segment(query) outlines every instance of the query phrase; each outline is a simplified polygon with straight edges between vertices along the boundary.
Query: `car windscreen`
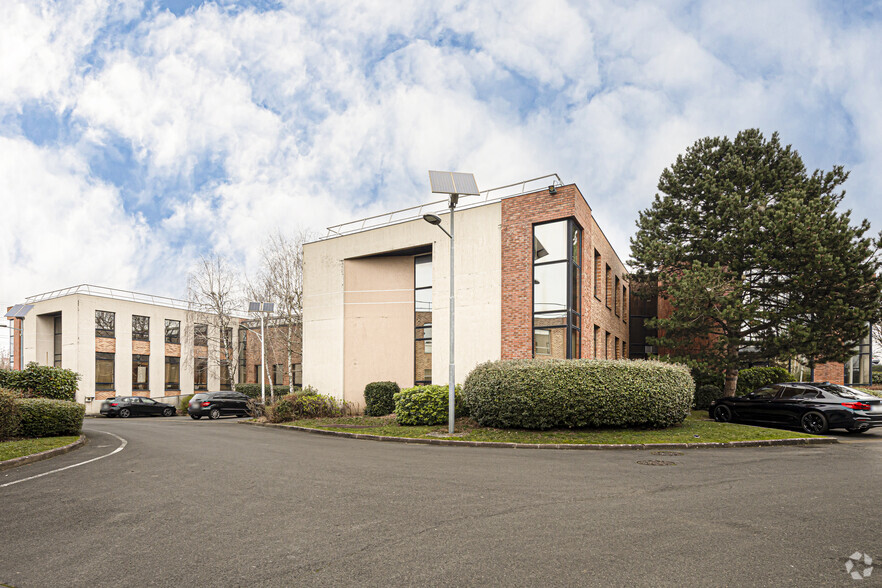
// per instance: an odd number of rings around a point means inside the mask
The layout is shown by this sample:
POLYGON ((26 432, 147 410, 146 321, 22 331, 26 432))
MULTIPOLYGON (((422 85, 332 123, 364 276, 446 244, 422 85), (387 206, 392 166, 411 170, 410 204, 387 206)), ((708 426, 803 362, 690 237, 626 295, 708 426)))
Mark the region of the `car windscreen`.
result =
POLYGON ((820 384, 815 387, 835 394, 841 397, 851 399, 876 399, 877 397, 855 389, 846 386, 833 384, 820 384))
POLYGON ((196 395, 195 393, 191 399, 191 402, 201 400, 208 397, 210 395, 206 393, 197 393, 196 395))

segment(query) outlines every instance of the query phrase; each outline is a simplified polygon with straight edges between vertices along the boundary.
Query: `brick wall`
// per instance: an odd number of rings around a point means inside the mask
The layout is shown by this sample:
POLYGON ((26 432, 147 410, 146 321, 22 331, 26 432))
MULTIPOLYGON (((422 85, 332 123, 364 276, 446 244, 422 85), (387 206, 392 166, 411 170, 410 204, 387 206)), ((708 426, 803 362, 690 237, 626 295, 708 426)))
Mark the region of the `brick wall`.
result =
POLYGON ((814 381, 821 382, 830 382, 836 384, 844 384, 844 364, 837 362, 830 362, 828 363, 820 364, 815 367, 814 374, 814 381))
MULTIPOLYGON (((266 381, 268 385, 272 383, 273 365, 278 364, 285 366, 284 371, 283 385, 288 385, 287 351, 285 340, 287 333, 287 327, 282 326, 278 327, 265 327, 266 347, 265 355, 266 371, 266 381)), ((259 383, 255 367, 261 364, 261 348, 259 339, 254 332, 247 332, 247 345, 245 353, 245 383, 259 383)), ((302 364, 302 353, 297 349, 300 345, 295 345, 296 352, 292 353, 292 364, 302 364)), ((299 327, 295 327, 295 339, 299 344, 301 340, 299 327)), ((255 329, 259 332, 259 326, 255 329)))
MULTIPOLYGON (((593 218, 590 209, 577 187, 572 184, 556 188, 556 195, 546 190, 502 200, 502 252, 502 316, 501 359, 532 358, 532 243, 533 224, 572 217, 582 227, 581 302, 582 317, 581 332, 581 358, 594 357, 594 325, 600 326, 601 334, 610 333, 626 342, 628 335, 627 316, 616 316, 614 311, 594 296, 595 276, 603 276, 606 265, 610 266, 610 292, 614 286, 614 279, 618 277, 622 286, 627 286, 627 277, 624 267, 593 218), (599 255, 600 266, 595 269, 595 250, 599 255)), ((605 298, 607 287, 605 282, 598 290, 600 296, 605 298)), ((610 344, 608 351, 611 358, 617 355, 610 344)))

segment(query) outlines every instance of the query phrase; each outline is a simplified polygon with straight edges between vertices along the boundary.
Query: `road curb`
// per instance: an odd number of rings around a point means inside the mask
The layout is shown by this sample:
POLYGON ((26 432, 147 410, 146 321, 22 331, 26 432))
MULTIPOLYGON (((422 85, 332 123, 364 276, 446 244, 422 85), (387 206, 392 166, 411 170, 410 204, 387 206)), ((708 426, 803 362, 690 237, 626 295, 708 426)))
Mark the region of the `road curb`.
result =
POLYGON ((466 441, 443 439, 406 438, 334 431, 295 426, 239 420, 239 424, 304 432, 314 434, 377 441, 432 445, 521 449, 599 450, 628 450, 673 449, 732 448, 775 446, 787 446, 833 444, 838 443, 838 439, 830 437, 802 438, 744 441, 695 443, 619 444, 532 444, 497 442, 466 441))
POLYGON ((0 471, 1 471, 40 461, 70 452, 82 446, 86 443, 86 435, 80 435, 80 437, 74 442, 65 446, 22 457, 7 460, 0 462, 0 471))

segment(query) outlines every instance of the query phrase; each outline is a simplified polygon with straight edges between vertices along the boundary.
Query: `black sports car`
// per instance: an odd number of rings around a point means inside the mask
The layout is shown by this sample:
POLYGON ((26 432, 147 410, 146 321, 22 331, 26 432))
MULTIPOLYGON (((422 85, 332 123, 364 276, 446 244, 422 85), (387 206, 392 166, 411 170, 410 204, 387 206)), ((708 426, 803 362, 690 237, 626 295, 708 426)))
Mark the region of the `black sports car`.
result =
POLYGON ((810 434, 824 434, 830 429, 842 428, 851 433, 861 433, 872 427, 882 426, 882 399, 848 387, 827 382, 793 382, 766 386, 744 396, 726 397, 714 401, 709 407, 709 415, 719 422, 739 421, 781 425, 797 427, 810 434))
POLYGON ((143 416, 160 415, 168 417, 175 415, 176 411, 175 407, 169 404, 159 402, 147 397, 117 397, 108 399, 103 402, 100 410, 100 414, 110 417, 114 417, 127 418, 131 416, 143 416))

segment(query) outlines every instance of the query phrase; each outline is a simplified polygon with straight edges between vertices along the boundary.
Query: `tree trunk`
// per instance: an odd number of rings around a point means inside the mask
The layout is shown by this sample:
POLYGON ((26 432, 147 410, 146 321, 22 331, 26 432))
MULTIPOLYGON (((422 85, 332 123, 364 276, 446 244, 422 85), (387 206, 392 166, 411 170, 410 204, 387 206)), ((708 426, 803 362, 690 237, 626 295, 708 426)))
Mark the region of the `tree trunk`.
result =
POLYGON ((728 350, 728 360, 725 372, 725 379, 723 391, 724 397, 734 397, 736 392, 739 369, 737 361, 738 357, 738 349, 734 346, 730 346, 728 350))
POLYGON ((288 322, 288 331, 286 344, 287 352, 287 368, 289 379, 289 394, 294 394, 294 377, 292 361, 292 341, 293 331, 292 322, 289 315, 288 322))

